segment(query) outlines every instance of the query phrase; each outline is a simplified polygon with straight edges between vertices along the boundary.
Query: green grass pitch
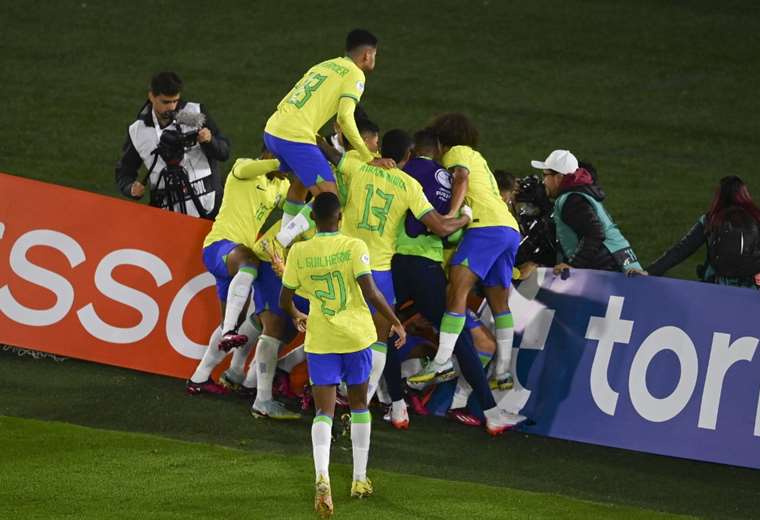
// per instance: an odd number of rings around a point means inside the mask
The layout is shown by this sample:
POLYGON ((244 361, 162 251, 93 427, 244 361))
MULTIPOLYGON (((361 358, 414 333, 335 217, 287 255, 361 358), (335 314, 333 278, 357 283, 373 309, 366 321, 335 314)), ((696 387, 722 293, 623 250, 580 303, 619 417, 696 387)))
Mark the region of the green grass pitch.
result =
MULTIPOLYGON (((266 117, 295 80, 315 61, 339 55, 346 31, 364 26, 380 36, 377 70, 368 78, 364 104, 381 128, 417 129, 436 113, 453 110, 469 113, 481 129, 481 149, 492 167, 528 175, 530 159, 543 159, 553 148, 568 148, 596 165, 609 198, 606 205, 646 265, 685 231, 706 208, 718 178, 737 173, 759 197, 758 157, 760 9, 750 1, 690 2, 582 0, 387 2, 150 1, 114 2, 86 0, 46 2, 0 2, 0 171, 116 196, 112 173, 127 127, 144 99, 150 74, 163 69, 175 69, 186 82, 185 98, 203 102, 232 141, 232 157, 256 155, 266 117)), ((309 419, 286 425, 250 419, 244 401, 185 397, 179 381, 74 361, 55 363, 0 353, 0 518, 184 518, 213 515, 220 518, 311 517, 309 419)), ((350 447, 343 439, 333 449, 333 474, 338 518, 652 518, 680 515, 708 518, 757 518, 760 504, 760 472, 616 450, 512 433, 498 439, 436 418, 414 418, 410 432, 396 432, 375 418, 370 466, 379 494, 361 504, 347 499, 350 447)), ((671 272, 675 277, 692 278, 700 253, 671 272)))

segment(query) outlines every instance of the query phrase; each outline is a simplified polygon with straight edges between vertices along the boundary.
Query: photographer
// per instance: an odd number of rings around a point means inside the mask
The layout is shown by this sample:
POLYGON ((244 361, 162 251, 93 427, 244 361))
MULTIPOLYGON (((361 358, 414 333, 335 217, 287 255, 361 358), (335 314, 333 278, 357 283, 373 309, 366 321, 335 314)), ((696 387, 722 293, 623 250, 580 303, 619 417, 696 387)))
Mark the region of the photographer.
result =
POLYGON ((707 213, 701 215, 688 233, 650 265, 643 274, 662 276, 670 269, 683 261, 697 251, 703 244, 707 246, 707 255, 704 264, 700 265, 697 274, 702 281, 726 285, 760 289, 760 209, 753 201, 745 183, 738 176, 728 176, 721 179, 707 213))
POLYGON ((117 164, 114 174, 121 193, 135 200, 143 198, 146 182, 150 184, 150 205, 195 216, 213 219, 221 203, 222 195, 222 182, 219 164, 229 158, 229 142, 206 112, 202 105, 181 100, 182 81, 174 72, 161 72, 152 77, 147 100, 137 118, 129 127, 121 158, 117 164), (149 173, 138 179, 138 171, 142 163, 149 173))
POLYGON ((553 215, 561 260, 553 270, 558 274, 571 267, 626 272, 632 269, 642 270, 633 250, 602 204, 605 197, 603 190, 597 185, 591 172, 584 168, 580 168, 577 158, 567 150, 555 150, 543 161, 531 161, 532 166, 543 171, 543 181, 549 198, 555 200, 553 215))

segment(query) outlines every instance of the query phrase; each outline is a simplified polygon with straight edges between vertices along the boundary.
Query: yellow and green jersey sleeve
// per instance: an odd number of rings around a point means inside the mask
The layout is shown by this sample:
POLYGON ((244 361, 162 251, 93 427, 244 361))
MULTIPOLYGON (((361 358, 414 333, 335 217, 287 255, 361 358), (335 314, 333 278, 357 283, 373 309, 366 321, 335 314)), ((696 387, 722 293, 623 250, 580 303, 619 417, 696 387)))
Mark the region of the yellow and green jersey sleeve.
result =
POLYGON ((467 146, 454 146, 442 158, 443 166, 450 170, 456 167, 463 167, 469 171, 468 182, 468 189, 465 199, 465 203, 472 208, 473 218, 468 227, 471 228, 497 226, 505 226, 519 229, 518 225, 500 195, 496 181, 486 161, 479 152, 467 146))
POLYGON ((337 169, 343 173, 347 196, 341 231, 345 234, 359 239, 366 243, 372 259, 371 269, 385 271, 390 270, 391 260, 395 253, 399 228, 403 223, 407 210, 411 210, 418 219, 433 209, 425 196, 419 183, 400 169, 384 169, 371 165, 349 156, 344 156, 337 169))
POLYGON ((237 159, 225 182, 224 196, 220 210, 212 226, 211 230, 204 239, 203 248, 219 240, 225 239, 253 248, 258 233, 270 212, 284 200, 290 183, 285 179, 268 179, 264 174, 279 169, 279 162, 274 160, 237 159))
POLYGON ((275 112, 266 123, 265 132, 285 140, 315 144, 315 137, 318 131, 331 119, 336 115, 340 99, 344 97, 351 98, 358 103, 364 91, 365 75, 352 60, 346 57, 340 57, 322 62, 314 66, 305 74, 279 103, 275 112))
POLYGON ((318 354, 355 352, 370 346, 377 338, 372 318, 356 278, 370 273, 370 260, 366 245, 359 240, 337 233, 317 233, 313 239, 293 245, 287 262, 283 279, 283 285, 298 292, 309 300, 310 306, 305 342, 305 351, 318 354))

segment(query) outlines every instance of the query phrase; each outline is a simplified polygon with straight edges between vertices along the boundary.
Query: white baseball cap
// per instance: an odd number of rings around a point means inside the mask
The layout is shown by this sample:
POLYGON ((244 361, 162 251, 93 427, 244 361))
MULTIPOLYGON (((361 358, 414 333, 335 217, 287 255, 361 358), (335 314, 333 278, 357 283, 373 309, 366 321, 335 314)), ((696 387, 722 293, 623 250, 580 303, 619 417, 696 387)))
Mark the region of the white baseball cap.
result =
POLYGON ((568 150, 554 150, 549 155, 545 161, 531 161, 531 166, 538 169, 545 170, 552 170, 564 175, 572 174, 577 170, 579 166, 577 158, 568 150))

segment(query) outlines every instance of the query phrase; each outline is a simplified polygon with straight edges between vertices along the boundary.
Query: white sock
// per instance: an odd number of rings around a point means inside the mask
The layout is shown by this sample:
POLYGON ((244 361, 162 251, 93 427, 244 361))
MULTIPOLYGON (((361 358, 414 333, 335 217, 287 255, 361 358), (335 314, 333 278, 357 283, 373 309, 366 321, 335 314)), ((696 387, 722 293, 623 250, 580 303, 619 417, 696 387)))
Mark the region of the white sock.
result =
POLYGON ((372 367, 369 378, 368 389, 367 403, 370 403, 376 391, 383 373, 386 359, 386 351, 387 347, 384 343, 376 342, 372 347, 371 353, 372 355, 372 367))
POLYGON ((441 332, 439 334, 439 345, 434 361, 439 364, 443 364, 450 360, 454 350, 455 345, 460 334, 441 332))
POLYGON ((513 345, 514 329, 510 327, 502 329, 497 328, 495 331, 497 346, 496 361, 494 370, 495 376, 501 376, 510 369, 513 345))
POLYGON ((325 415, 318 415, 314 418, 311 430, 314 463, 317 478, 323 476, 329 479, 329 466, 332 424, 332 418, 325 415))
POLYGON ((451 406, 449 408, 454 409, 462 408, 466 406, 470 395, 472 391, 471 385, 467 382, 463 376, 460 376, 457 381, 457 385, 454 394, 451 406))
POLYGON ((289 352, 278 361, 278 367, 284 371, 290 373, 294 367, 306 360, 306 355, 304 351, 304 345, 302 344, 289 352))
POLYGON ((249 297, 256 274, 256 267, 247 265, 241 267, 238 272, 231 280, 229 287, 223 324, 223 332, 226 333, 237 328, 237 324, 241 313, 249 297))
POLYGON ((261 332, 253 325, 248 318, 241 325, 238 332, 248 337, 246 344, 240 347, 233 349, 232 354, 232 358, 229 369, 232 374, 236 375, 238 379, 242 380, 245 374, 245 363, 261 332))
POLYGON ((370 446, 371 424, 371 416, 368 410, 356 411, 352 410, 351 431, 351 436, 353 456, 353 480, 366 480, 366 471, 368 460, 368 455, 370 446))
POLYGON ((495 406, 487 410, 484 410, 483 412, 487 420, 491 420, 492 421, 498 417, 500 413, 499 406, 495 406))
POLYGON ((209 344, 201 360, 189 381, 196 383, 205 383, 209 378, 213 370, 225 357, 228 354, 218 348, 222 337, 222 331, 218 327, 213 333, 209 341, 209 344))
POLYGON ((397 401, 393 401, 391 404, 391 409, 392 416, 397 415, 404 411, 407 407, 406 403, 404 399, 401 399, 397 401))
MULTIPOLYGON (((296 215, 286 224, 283 219, 281 230, 277 233, 276 238, 283 247, 288 247, 297 236, 306 231, 313 225, 303 212, 296 215)), ((308 205, 304 207, 308 211, 312 210, 308 205)))
POLYGON ((276 370, 278 355, 278 351, 282 343, 281 341, 275 338, 263 334, 259 337, 256 352, 257 392, 256 401, 268 401, 272 399, 272 386, 276 370))
POLYGON ((253 360, 252 360, 246 373, 245 379, 243 380, 242 385, 247 388, 257 388, 258 377, 257 376, 257 365, 256 358, 255 355, 253 360))

